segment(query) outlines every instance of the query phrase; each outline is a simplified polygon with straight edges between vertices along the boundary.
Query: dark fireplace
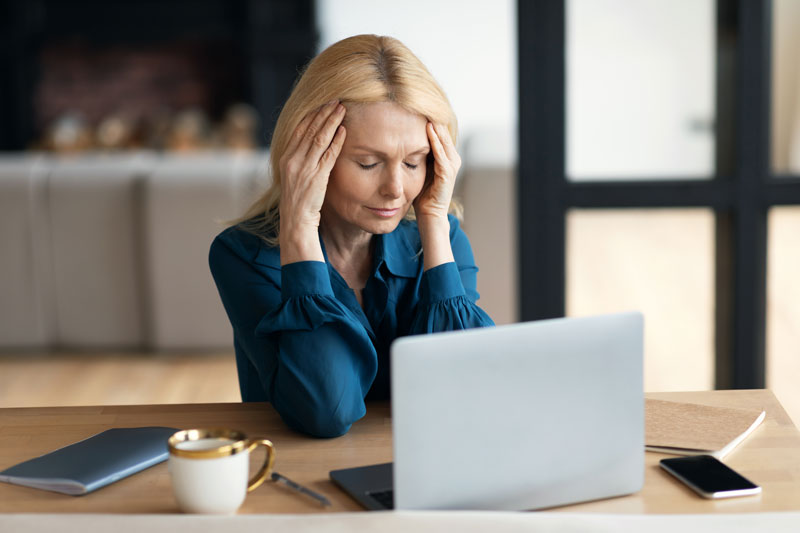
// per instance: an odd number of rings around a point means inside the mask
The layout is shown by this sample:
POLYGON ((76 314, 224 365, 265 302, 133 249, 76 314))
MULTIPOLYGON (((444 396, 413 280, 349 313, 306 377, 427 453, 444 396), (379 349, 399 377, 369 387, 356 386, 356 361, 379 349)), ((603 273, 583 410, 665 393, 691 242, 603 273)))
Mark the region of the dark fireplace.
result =
POLYGON ((97 136, 112 140, 128 127, 129 145, 161 149, 165 139, 154 139, 167 120, 202 127, 204 122, 214 124, 247 119, 247 112, 256 119, 254 136, 258 145, 266 145, 278 113, 300 68, 312 57, 316 47, 317 37, 312 0, 0 0, 0 142, 0 151, 47 147, 48 137, 54 125, 72 121, 92 130, 94 144, 97 136))

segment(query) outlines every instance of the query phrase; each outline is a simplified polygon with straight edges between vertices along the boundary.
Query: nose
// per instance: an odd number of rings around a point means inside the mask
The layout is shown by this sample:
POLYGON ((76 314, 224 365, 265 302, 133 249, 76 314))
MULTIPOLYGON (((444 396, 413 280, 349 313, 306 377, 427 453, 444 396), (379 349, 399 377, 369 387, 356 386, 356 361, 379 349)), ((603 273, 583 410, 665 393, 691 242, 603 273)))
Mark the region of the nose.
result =
POLYGON ((401 197, 403 193, 403 187, 401 170, 392 165, 393 166, 388 166, 382 177, 381 184, 379 190, 380 193, 383 197, 391 199, 396 199, 401 197))

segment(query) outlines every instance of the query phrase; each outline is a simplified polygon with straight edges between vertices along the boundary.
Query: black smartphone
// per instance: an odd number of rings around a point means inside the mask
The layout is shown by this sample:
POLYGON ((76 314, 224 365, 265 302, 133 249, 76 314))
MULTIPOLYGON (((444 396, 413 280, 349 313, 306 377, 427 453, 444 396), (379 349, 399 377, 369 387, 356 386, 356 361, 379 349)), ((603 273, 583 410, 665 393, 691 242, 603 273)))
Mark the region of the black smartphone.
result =
POLYGON ((665 459, 660 460, 660 466, 700 495, 706 498, 715 499, 758 494, 761 492, 761 488, 715 458, 709 455, 700 455, 665 459))

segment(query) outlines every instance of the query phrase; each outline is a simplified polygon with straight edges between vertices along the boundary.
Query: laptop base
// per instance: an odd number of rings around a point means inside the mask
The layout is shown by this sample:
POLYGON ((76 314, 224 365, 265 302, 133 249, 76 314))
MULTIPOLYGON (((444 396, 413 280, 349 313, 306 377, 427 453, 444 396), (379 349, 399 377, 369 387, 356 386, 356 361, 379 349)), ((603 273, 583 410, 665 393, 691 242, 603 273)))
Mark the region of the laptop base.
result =
POLYGON ((390 510, 394 508, 393 495, 393 463, 379 464, 331 471, 329 475, 331 480, 364 507, 369 510, 390 510))

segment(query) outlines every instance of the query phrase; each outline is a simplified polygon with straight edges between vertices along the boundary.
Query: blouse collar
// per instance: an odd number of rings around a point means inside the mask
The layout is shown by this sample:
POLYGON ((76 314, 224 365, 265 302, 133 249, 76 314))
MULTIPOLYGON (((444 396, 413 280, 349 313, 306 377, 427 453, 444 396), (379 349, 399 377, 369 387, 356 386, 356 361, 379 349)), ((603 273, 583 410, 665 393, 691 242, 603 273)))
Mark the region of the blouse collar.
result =
POLYGON ((422 257, 421 251, 422 249, 421 242, 416 222, 403 220, 395 230, 389 234, 379 235, 375 250, 375 265, 379 266, 381 261, 385 262, 389 271, 396 276, 409 277, 416 277, 422 257))

